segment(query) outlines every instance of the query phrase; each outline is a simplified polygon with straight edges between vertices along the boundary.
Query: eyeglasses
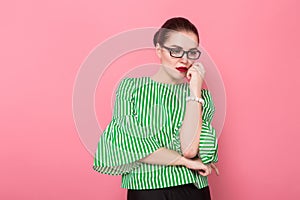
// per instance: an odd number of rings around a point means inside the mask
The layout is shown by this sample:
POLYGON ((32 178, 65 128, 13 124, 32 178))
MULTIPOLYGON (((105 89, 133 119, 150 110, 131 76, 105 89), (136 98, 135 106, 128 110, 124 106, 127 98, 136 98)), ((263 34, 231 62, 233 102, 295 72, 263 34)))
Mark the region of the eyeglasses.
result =
POLYGON ((167 47, 163 45, 161 45, 162 47, 166 49, 170 52, 170 56, 177 58, 181 58, 185 55, 183 54, 187 54, 187 58, 192 60, 196 60, 200 57, 201 53, 198 49, 188 50, 190 51, 184 51, 181 47, 177 47, 173 48, 167 47))

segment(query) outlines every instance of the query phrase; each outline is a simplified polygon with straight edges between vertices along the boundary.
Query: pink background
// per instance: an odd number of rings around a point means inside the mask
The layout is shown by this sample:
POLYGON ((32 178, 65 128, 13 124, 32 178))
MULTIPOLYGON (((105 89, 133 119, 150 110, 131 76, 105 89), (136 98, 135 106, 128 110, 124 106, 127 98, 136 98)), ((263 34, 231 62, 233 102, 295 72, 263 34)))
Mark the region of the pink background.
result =
MULTIPOLYGON (((1 135, 0 156, 1 160, 0 181, 0 199, 125 199, 127 190, 120 188, 121 176, 102 175, 92 170, 93 158, 83 145, 77 133, 72 114, 72 91, 76 75, 82 62, 94 47, 114 34, 131 29, 154 26, 161 26, 165 20, 174 16, 184 16, 191 20, 199 29, 201 42, 218 67, 225 84, 227 99, 227 112, 223 131, 219 141, 220 148, 218 165, 221 175, 218 177, 214 174, 209 177, 212 196, 214 200, 286 199, 293 200, 300 199, 299 166, 298 152, 300 151, 299 138, 299 100, 300 74, 299 37, 299 2, 295 0, 267 0, 192 1, 186 4, 182 1, 108 1, 104 3, 100 1, 73 0, 21 1, 5 1, 0 7, 1 43, 0 59, 1 63, 0 85, 1 93, 1 135)), ((110 96, 101 96, 99 86, 96 97, 98 103, 101 98, 106 105, 106 110, 97 110, 100 123, 105 126, 111 118, 110 96)), ((114 71, 126 73, 130 68, 130 63, 123 66, 119 64, 114 71)))

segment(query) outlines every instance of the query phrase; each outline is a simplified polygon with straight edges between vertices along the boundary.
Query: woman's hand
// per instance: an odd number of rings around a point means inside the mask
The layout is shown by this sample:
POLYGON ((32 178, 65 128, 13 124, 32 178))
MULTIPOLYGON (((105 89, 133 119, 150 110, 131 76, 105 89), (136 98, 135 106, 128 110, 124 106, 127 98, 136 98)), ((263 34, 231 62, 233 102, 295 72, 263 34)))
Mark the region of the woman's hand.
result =
POLYGON ((212 169, 211 165, 207 165, 203 164, 203 163, 200 158, 196 157, 198 158, 188 159, 186 159, 185 166, 190 169, 198 171, 199 174, 203 176, 209 176, 207 175, 211 174, 212 169))
POLYGON ((195 62, 188 70, 186 76, 189 81, 190 85, 190 88, 194 96, 199 97, 201 97, 201 91, 202 85, 205 75, 205 70, 203 64, 199 62, 195 62))

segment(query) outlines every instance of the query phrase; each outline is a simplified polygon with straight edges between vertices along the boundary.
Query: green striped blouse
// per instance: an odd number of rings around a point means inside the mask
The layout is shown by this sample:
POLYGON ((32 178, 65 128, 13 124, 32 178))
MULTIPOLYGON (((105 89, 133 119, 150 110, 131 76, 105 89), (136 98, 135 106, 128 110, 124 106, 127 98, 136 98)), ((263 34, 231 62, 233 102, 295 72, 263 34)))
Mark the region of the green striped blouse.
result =
MULTIPOLYGON (((183 155, 180 148, 179 131, 184 117, 186 105, 186 97, 190 95, 189 83, 175 84, 168 84, 156 82, 149 77, 127 78, 122 79, 117 88, 116 93, 116 97, 112 119, 100 137, 94 159, 93 169, 100 173, 112 175, 122 175, 122 188, 133 189, 151 189, 162 188, 185 184, 192 183, 199 189, 208 185, 207 177, 202 176, 195 171, 182 166, 160 165, 143 163, 138 160, 152 153, 162 147, 177 151, 179 154, 183 155)), ((215 109, 211 94, 208 90, 202 88, 201 93, 205 103, 202 109, 202 130, 200 138, 198 155, 205 164, 218 161, 218 146, 216 132, 211 123, 215 109)))

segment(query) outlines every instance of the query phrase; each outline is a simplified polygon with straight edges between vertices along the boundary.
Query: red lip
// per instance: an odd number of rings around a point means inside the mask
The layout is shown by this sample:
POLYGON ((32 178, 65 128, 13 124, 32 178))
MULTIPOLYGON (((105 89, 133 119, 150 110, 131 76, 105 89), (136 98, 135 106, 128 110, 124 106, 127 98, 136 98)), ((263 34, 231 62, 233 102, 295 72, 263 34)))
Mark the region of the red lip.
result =
POLYGON ((183 66, 179 66, 181 67, 177 67, 176 69, 181 72, 186 72, 187 70, 187 68, 183 66))

